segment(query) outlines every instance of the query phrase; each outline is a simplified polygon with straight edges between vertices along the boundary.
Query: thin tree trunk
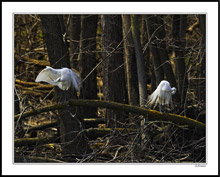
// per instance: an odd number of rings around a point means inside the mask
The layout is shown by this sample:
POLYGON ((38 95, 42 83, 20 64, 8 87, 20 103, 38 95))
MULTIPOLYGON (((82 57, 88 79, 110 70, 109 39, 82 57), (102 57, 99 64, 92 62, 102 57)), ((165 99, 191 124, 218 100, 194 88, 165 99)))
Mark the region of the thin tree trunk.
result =
POLYGON ((201 78, 201 87, 199 89, 199 97, 200 101, 204 101, 205 103, 206 93, 206 62, 206 16, 204 13, 203 15, 199 15, 199 22, 200 30, 202 35, 202 39, 200 43, 201 48, 200 53, 200 63, 201 65, 199 73, 199 78, 201 78))
MULTIPOLYGON (((140 39, 139 25, 138 18, 140 16, 136 15, 131 15, 131 21, 132 33, 134 44, 136 60, 137 64, 138 76, 139 96, 140 103, 140 107, 145 107, 146 102, 147 98, 147 89, 146 76, 146 72, 144 66, 144 60, 141 46, 140 39)), ((140 155, 139 151, 140 152, 143 152, 144 146, 145 136, 144 129, 145 119, 142 115, 141 117, 140 125, 140 129, 142 133, 140 141, 139 141, 141 149, 136 151, 138 152, 138 155, 140 155)))
MULTIPOLYGON (((103 50, 102 56, 103 60, 103 91, 104 99, 109 101, 113 101, 121 103, 127 103, 127 94, 125 80, 125 75, 124 62, 122 53, 121 46, 118 46, 122 40, 121 17, 120 15, 101 15, 101 28, 102 32, 101 36, 102 52, 103 50), (110 55, 109 57, 109 53, 111 53, 110 55), (115 51, 112 53, 110 52, 115 51)), ((110 128, 122 126, 119 122, 123 123, 128 122, 124 115, 115 111, 106 109, 105 113, 106 123, 106 127, 112 127, 110 128)))
MULTIPOLYGON (((63 39, 63 35, 65 32, 64 24, 62 15, 40 15, 43 27, 43 32, 45 39, 46 44, 49 58, 51 66, 55 68, 70 67, 69 55, 67 46, 65 40, 63 39)), ((77 134, 82 130, 83 120, 79 115, 75 114, 77 109, 72 107, 64 110, 59 110, 59 121, 58 125, 60 132, 62 147, 62 155, 75 154, 84 154, 88 151, 89 147, 83 134, 77 134)), ((72 88, 67 91, 63 91, 57 87, 55 87, 56 95, 57 102, 61 102, 69 100, 76 97, 76 93, 72 88)))
MULTIPOLYGON (((80 50, 79 69, 81 74, 81 78, 86 78, 83 82, 82 85, 81 93, 80 98, 87 99, 97 99, 97 73, 95 69, 88 77, 87 76, 96 65, 97 64, 96 59, 96 42, 97 24, 98 16, 96 15, 82 15, 81 21, 81 31, 80 50)), ((97 108, 92 108, 88 107, 90 108, 82 108, 82 116, 85 117, 97 117, 97 108)))
POLYGON ((70 61, 71 65, 74 69, 78 70, 78 58, 80 42, 80 38, 81 24, 81 15, 70 15, 70 22, 69 31, 70 45, 69 49, 70 55, 70 61))
MULTIPOLYGON (((148 36, 147 29, 146 25, 145 18, 146 15, 140 15, 140 40, 141 46, 143 49, 145 45, 148 41, 148 36)), ((150 83, 151 79, 150 62, 150 51, 148 46, 147 48, 143 50, 143 54, 145 65, 146 76, 147 80, 147 81, 145 82, 150 83)))
POLYGON ((139 103, 139 96, 138 98, 139 92, 138 88, 137 73, 137 66, 136 62, 135 53, 133 46, 134 45, 133 42, 131 30, 131 19, 130 15, 122 15, 123 30, 124 48, 125 57, 126 65, 126 73, 128 94, 128 98, 129 104, 134 105, 138 105, 139 103))
POLYGON ((174 15, 173 20, 173 37, 175 41, 174 44, 180 48, 174 48, 175 52, 175 56, 176 72, 178 84, 178 88, 181 100, 181 107, 183 108, 185 101, 187 88, 188 86, 188 80, 186 75, 185 66, 185 54, 186 38, 187 20, 187 15, 174 15))
POLYGON ((20 101, 17 94, 15 89, 17 88, 14 88, 14 115, 18 114, 19 112, 20 114, 20 108, 19 103, 20 101))
POLYGON ((131 15, 131 21, 132 33, 134 44, 136 60, 137 64, 138 76, 139 96, 140 104, 141 107, 145 107, 145 105, 147 98, 147 88, 146 79, 146 75, 144 67, 144 63, 142 51, 140 43, 140 36, 138 20, 138 16, 136 15, 131 15))
MULTIPOLYGON (((159 27, 160 25, 160 30, 156 33, 157 39, 161 40, 161 42, 158 42, 157 45, 158 50, 160 57, 161 63, 163 67, 164 74, 166 77, 166 81, 167 79, 170 83, 172 87, 176 87, 177 89, 177 85, 174 73, 172 69, 172 68, 168 54, 166 47, 167 45, 165 40, 164 40, 166 37, 166 32, 164 26, 163 15, 158 15, 157 18, 157 22, 159 27)), ((173 97, 176 102, 180 102, 179 93, 178 89, 173 97)))
POLYGON ((152 72, 151 77, 151 93, 153 93, 156 89, 157 88, 156 83, 156 79, 154 69, 152 68, 151 74, 152 72))
POLYGON ((157 48, 156 40, 157 40, 155 36, 156 30, 159 30, 155 27, 157 23, 156 17, 154 16, 146 16, 146 18, 145 19, 148 32, 148 37, 150 44, 150 49, 152 54, 153 60, 153 66, 155 74, 156 82, 156 86, 160 85, 159 84, 164 78, 163 66, 162 66, 158 49, 157 48))

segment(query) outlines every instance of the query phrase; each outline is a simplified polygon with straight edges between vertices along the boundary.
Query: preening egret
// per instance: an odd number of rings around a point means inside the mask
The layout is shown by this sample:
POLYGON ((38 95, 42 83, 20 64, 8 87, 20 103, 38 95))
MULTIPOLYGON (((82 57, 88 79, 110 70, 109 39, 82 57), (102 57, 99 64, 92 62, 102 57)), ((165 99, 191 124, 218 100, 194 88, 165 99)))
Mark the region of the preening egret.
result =
POLYGON ((53 67, 46 66, 46 68, 41 71, 38 75, 35 81, 35 82, 39 82, 41 81, 46 82, 53 85, 57 86, 61 89, 63 90, 67 90, 72 86, 78 91, 79 91, 79 87, 81 82, 80 76, 75 72, 70 69, 66 68, 58 69, 51 68, 53 67))
POLYGON ((165 105, 170 105, 168 104, 172 103, 172 95, 176 93, 176 89, 175 87, 171 88, 169 82, 165 80, 162 80, 155 91, 151 94, 146 105, 150 107, 154 106, 153 107, 153 110, 159 103, 160 109, 161 112, 161 104, 162 106, 165 105))

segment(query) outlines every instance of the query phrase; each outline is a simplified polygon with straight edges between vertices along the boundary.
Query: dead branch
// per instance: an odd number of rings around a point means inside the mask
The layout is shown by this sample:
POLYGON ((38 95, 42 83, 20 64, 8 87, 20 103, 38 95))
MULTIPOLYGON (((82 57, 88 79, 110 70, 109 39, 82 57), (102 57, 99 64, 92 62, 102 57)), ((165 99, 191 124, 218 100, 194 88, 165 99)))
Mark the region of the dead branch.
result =
POLYGON ((42 137, 38 138, 40 137, 30 138, 25 138, 15 139, 14 141, 14 145, 15 147, 22 146, 38 145, 44 144, 56 141, 57 138, 53 137, 55 136, 44 136, 46 137, 42 137))
POLYGON ((48 88, 45 84, 45 86, 31 87, 25 87, 21 85, 17 84, 15 84, 15 88, 16 87, 26 90, 38 92, 48 93, 50 90, 47 89, 51 89, 54 87, 49 86, 48 88), (43 90, 38 90, 38 88, 42 89, 43 90), (45 90, 46 89, 48 90, 45 90))
MULTIPOLYGON (((29 138, 23 138, 15 139, 14 141, 14 145, 15 147, 24 146, 39 145, 46 144, 59 141, 58 140, 58 138, 54 136, 50 135, 52 136, 39 137, 29 138)), ((110 134, 116 131, 124 132, 129 133, 138 131, 136 130, 138 129, 124 128, 113 128, 115 129, 107 128, 91 128, 87 129, 84 129, 85 133, 89 139, 96 139, 98 137, 102 137, 110 134)))
MULTIPOLYGON (((27 128, 24 128, 25 131, 30 131, 43 130, 47 128, 53 127, 57 126, 57 121, 51 121, 53 122, 42 124, 43 125, 39 125, 27 128)), ((105 120, 104 122, 104 118, 84 118, 85 126, 88 127, 94 127, 98 125, 99 124, 104 124, 105 120)))
POLYGON ((33 88, 31 89, 51 89, 55 86, 52 85, 44 84, 33 82, 28 82, 16 79, 15 82, 16 83, 15 86, 22 88, 27 88, 27 87, 23 87, 20 85, 22 85, 26 86, 31 87, 33 88), (37 87, 33 87, 31 86, 35 86, 37 87))
POLYGON ((38 91, 28 90, 24 89, 23 91, 22 89, 22 93, 21 91, 22 95, 27 95, 28 94, 36 96, 42 96, 43 94, 47 94, 50 92, 48 91, 38 91))
POLYGON ((186 30, 186 33, 191 33, 195 28, 199 26, 199 20, 198 20, 186 30))
POLYGON ((32 59, 26 56, 25 56, 21 59, 27 61, 29 63, 31 63, 43 66, 50 66, 50 62, 48 61, 42 60, 38 60, 32 59))
POLYGON ((25 87, 21 85, 17 84, 15 84, 15 87, 20 88, 22 93, 22 95, 29 94, 31 94, 37 96, 41 96, 43 94, 49 94, 47 93, 51 91, 47 89, 49 89, 49 88, 41 87, 42 86, 38 87, 25 87), (37 89, 38 88, 40 89, 37 89))
POLYGON ((44 157, 28 156, 15 155, 15 162, 24 162, 22 163, 31 162, 50 162, 59 163, 63 163, 65 162, 60 160, 44 157))
POLYGON ((43 124, 41 125, 31 127, 27 128, 25 126, 24 130, 26 131, 30 131, 43 130, 47 128, 48 128, 52 127, 57 126, 57 121, 51 121, 53 122, 43 124))
POLYGON ((116 131, 131 133, 132 132, 137 132, 137 129, 125 128, 113 128, 115 129, 109 128, 88 128, 90 129, 86 129, 85 132, 88 138, 91 139, 95 139, 99 137, 102 137, 110 134, 116 131))

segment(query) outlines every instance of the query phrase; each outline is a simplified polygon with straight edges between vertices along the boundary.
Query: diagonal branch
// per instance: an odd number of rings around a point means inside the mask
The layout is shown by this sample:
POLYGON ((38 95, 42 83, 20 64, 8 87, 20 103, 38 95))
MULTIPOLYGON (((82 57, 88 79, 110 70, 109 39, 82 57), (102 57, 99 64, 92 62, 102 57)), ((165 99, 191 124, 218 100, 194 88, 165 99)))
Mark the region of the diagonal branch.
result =
POLYGON ((48 106, 35 110, 21 114, 15 115, 14 117, 16 121, 20 116, 20 119, 38 114, 45 112, 64 109, 70 107, 74 106, 93 107, 99 107, 111 109, 124 112, 128 112, 133 113, 139 115, 148 116, 148 120, 158 120, 171 121, 175 123, 179 123, 187 125, 191 127, 197 128, 200 130, 205 131, 205 129, 206 125, 203 123, 188 117, 167 113, 163 113, 153 110, 151 110, 135 106, 130 106, 132 105, 118 103, 109 101, 97 100, 76 99, 73 99, 66 102, 48 106))

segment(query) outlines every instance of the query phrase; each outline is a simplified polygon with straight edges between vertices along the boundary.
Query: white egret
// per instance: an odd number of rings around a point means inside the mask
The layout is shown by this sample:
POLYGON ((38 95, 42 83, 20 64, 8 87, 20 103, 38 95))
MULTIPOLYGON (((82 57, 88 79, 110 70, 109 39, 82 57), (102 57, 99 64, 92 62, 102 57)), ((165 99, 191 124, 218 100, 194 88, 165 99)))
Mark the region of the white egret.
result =
POLYGON ((150 107, 154 106, 153 107, 153 110, 159 103, 160 109, 160 113, 161 111, 161 104, 162 106, 165 105, 170 105, 168 104, 172 103, 172 95, 176 93, 176 89, 175 87, 171 88, 169 82, 165 80, 162 80, 155 91, 151 94, 146 105, 150 107))
POLYGON ((75 88, 78 92, 79 91, 79 87, 81 82, 80 76, 75 72, 68 68, 57 69, 51 68, 53 67, 46 66, 46 68, 41 71, 38 75, 35 81, 35 82, 39 82, 42 81, 48 83, 52 85, 58 86, 60 89, 64 90, 68 90, 71 86, 75 88))

